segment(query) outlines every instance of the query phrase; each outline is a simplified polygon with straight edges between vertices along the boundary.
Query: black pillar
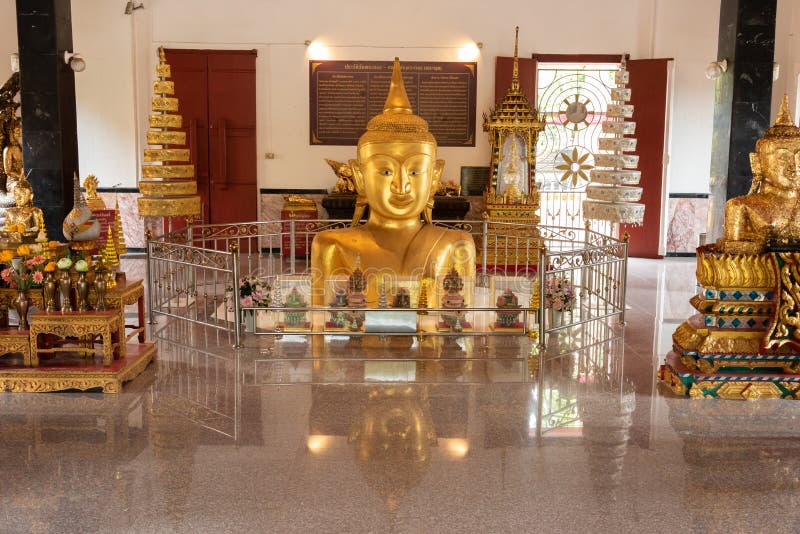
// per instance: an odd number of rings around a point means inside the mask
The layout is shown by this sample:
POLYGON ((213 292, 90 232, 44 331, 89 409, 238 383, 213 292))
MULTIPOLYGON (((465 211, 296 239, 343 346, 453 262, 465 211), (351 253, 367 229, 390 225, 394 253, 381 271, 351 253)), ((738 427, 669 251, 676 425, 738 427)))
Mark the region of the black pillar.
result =
POLYGON ((748 193, 752 179, 748 154, 755 149, 755 142, 769 126, 772 88, 776 11, 776 0, 721 0, 718 48, 718 60, 728 60, 728 71, 716 80, 713 139, 712 144, 709 220, 709 237, 715 239, 722 236, 725 200, 748 193))
POLYGON ((78 155, 74 72, 63 61, 64 51, 73 51, 70 0, 16 0, 21 89, 20 93, 23 136, 23 159, 26 173, 34 191, 36 205, 42 209, 49 238, 63 241, 62 223, 73 204, 72 176, 78 169, 78 155))

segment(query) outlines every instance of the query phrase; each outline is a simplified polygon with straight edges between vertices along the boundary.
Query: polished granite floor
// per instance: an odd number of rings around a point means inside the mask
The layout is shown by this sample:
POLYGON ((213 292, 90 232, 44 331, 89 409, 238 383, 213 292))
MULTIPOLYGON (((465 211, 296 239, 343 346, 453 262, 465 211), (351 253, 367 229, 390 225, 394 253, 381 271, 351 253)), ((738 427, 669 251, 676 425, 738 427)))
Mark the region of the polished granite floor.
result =
POLYGON ((761 532, 794 532, 800 522, 800 403, 777 400, 746 402, 674 398, 657 387, 654 371, 668 349, 672 330, 692 312, 687 300, 695 290, 693 260, 631 260, 628 284, 628 326, 592 322, 548 340, 548 350, 538 355, 527 338, 348 339, 344 337, 248 337, 245 349, 233 351, 226 333, 168 322, 155 328, 160 360, 116 396, 90 393, 0 394, 0 532, 761 532))

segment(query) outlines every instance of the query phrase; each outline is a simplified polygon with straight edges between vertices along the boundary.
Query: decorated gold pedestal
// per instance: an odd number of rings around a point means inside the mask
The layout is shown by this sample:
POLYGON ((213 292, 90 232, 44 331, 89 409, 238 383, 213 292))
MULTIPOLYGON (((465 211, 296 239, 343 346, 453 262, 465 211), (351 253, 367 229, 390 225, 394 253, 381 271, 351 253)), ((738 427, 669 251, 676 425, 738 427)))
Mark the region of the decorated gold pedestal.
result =
POLYGON ((800 331, 793 324, 798 310, 792 296, 800 285, 800 253, 769 253, 750 255, 733 255, 720 252, 715 245, 698 248, 697 279, 703 290, 690 301, 699 313, 681 324, 673 335, 673 347, 659 371, 659 377, 677 394, 694 396, 744 399, 767 398, 797 398, 800 391, 800 331))
POLYGON ((79 358, 66 354, 59 354, 53 361, 39 367, 26 367, 22 365, 0 367, 0 392, 49 392, 53 391, 102 389, 103 393, 120 393, 123 383, 131 380, 141 374, 156 355, 156 346, 152 343, 136 344, 126 346, 126 358, 118 360, 114 360, 110 366, 105 366, 100 362, 79 358))
MULTIPOLYGON (((518 61, 518 26, 516 32, 512 82, 503 100, 484 119, 483 129, 488 133, 491 145, 490 183, 484 193, 485 215, 489 221, 489 237, 486 246, 486 264, 495 268, 502 266, 516 270, 516 266, 536 265, 538 258, 537 254, 539 233, 537 228, 540 218, 536 213, 539 207, 539 195, 535 183, 535 159, 537 139, 545 125, 520 88, 518 61)), ((482 254, 483 247, 478 246, 478 252, 482 254)))

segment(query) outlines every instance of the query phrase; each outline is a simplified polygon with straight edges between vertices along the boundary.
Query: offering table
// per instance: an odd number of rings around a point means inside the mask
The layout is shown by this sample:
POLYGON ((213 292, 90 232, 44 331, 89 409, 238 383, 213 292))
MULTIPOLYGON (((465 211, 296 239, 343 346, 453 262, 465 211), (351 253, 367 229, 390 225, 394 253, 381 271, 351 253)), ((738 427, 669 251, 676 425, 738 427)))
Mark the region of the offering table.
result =
POLYGON ((94 336, 99 335, 102 339, 103 366, 110 366, 114 356, 114 345, 118 350, 118 358, 125 358, 125 346, 121 316, 117 309, 107 311, 69 312, 57 312, 49 313, 42 311, 37 311, 29 314, 30 331, 31 361, 32 366, 39 366, 38 353, 64 351, 95 353, 94 336), (61 347, 39 348, 38 338, 39 334, 50 334, 63 338, 71 336, 79 338, 79 343, 86 343, 88 347, 61 347), (112 333, 119 333, 119 342, 115 343, 112 337, 112 333))

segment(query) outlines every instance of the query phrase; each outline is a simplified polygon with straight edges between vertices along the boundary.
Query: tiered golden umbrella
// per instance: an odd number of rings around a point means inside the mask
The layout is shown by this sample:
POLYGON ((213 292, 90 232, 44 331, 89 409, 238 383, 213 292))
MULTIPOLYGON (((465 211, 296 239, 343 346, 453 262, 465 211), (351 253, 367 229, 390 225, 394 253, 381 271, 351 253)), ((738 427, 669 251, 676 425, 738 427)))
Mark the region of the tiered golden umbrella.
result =
POLYGON ((152 99, 152 113, 149 117, 150 129, 147 133, 147 143, 152 147, 144 149, 144 161, 139 189, 142 195, 138 200, 139 216, 182 217, 192 217, 200 214, 201 210, 200 198, 197 194, 194 165, 188 163, 191 159, 190 149, 186 148, 173 148, 186 146, 186 132, 174 131, 182 126, 182 116, 178 114, 179 100, 174 96, 174 82, 169 80, 171 76, 170 66, 166 61, 164 49, 160 46, 159 51, 160 62, 156 69, 158 78, 154 83, 154 91, 155 95, 152 99))

